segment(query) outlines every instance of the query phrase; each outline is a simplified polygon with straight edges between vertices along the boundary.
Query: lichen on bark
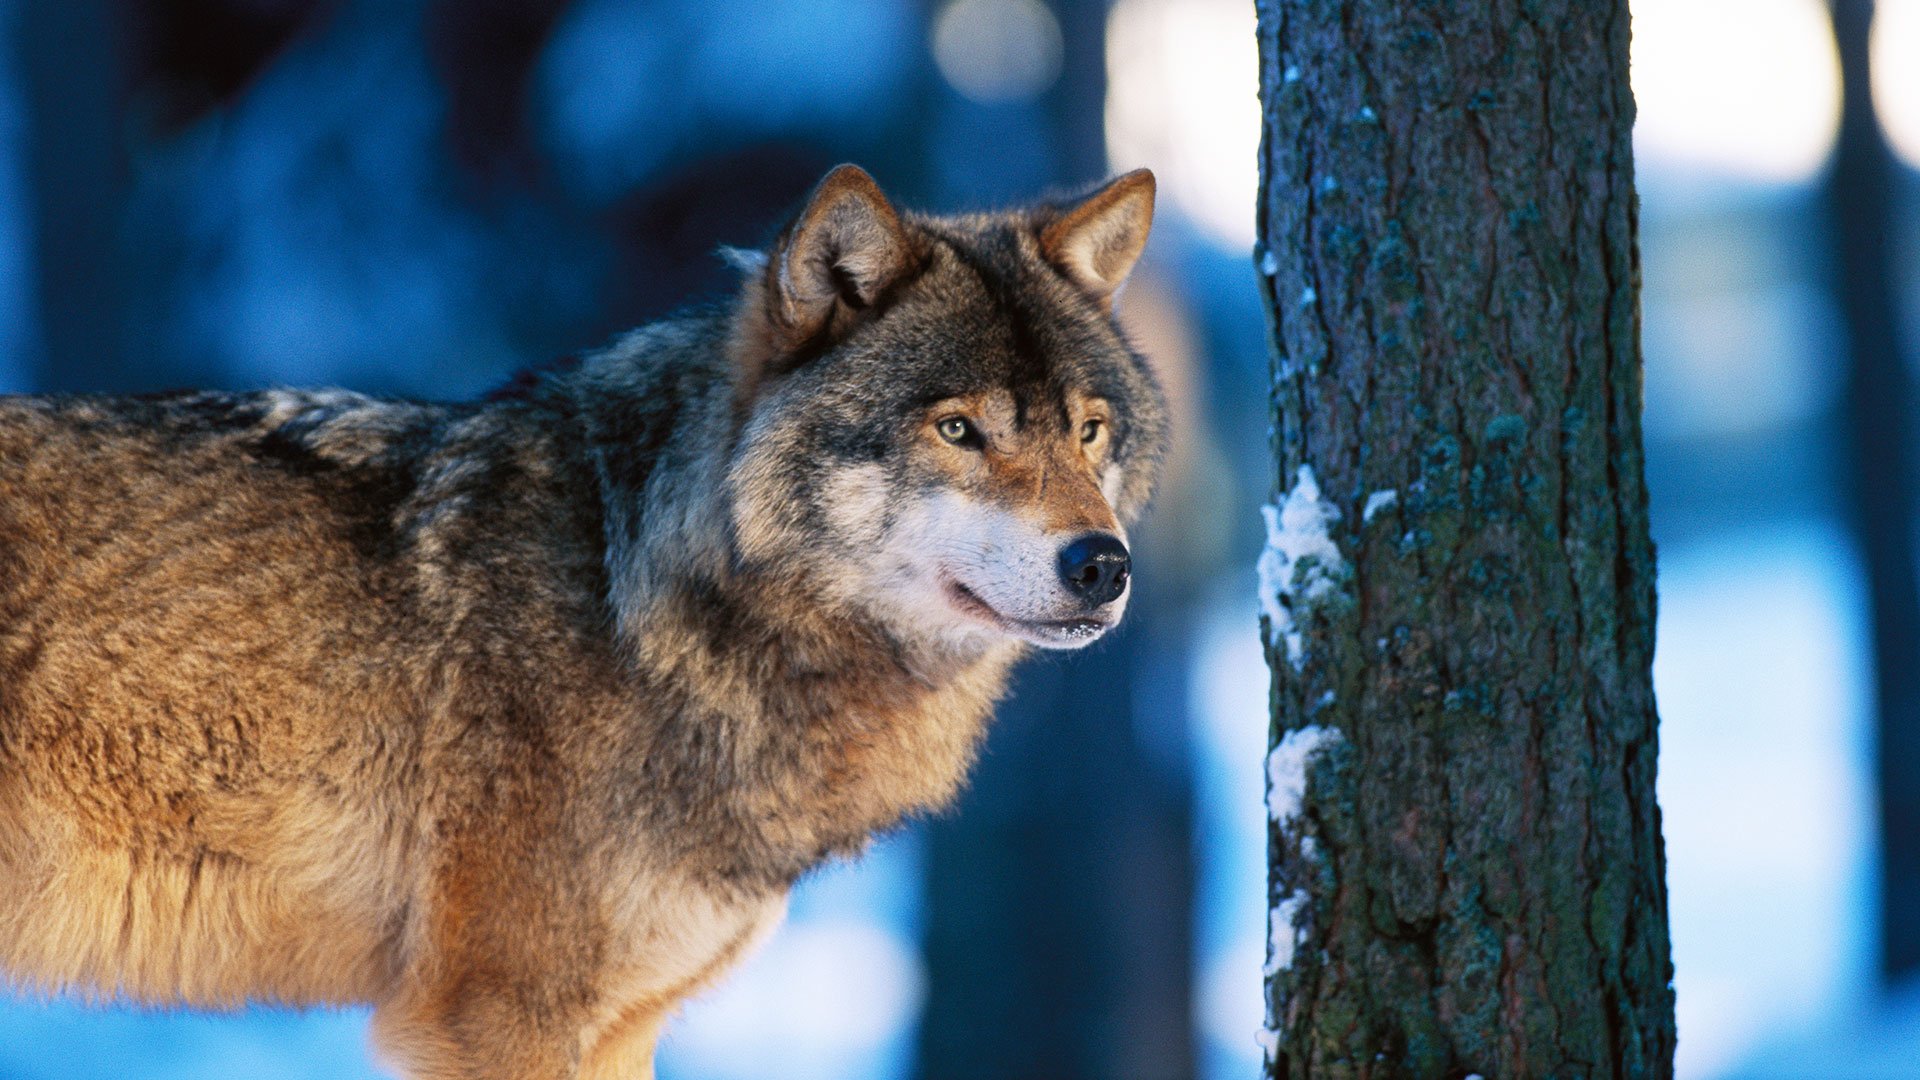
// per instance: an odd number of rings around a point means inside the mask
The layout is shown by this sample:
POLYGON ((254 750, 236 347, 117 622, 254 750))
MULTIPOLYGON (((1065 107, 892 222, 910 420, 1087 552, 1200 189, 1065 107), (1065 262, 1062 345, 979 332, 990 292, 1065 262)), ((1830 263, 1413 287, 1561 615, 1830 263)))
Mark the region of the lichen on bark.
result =
POLYGON ((1287 608, 1285 635, 1268 614, 1275 750, 1309 727, 1340 736, 1303 762, 1299 804, 1270 822, 1271 906, 1284 909, 1290 963, 1269 965, 1270 1077, 1670 1076, 1674 1035, 1663 857, 1654 786, 1656 719, 1651 684, 1654 596, 1641 451, 1636 230, 1625 0, 1258 0, 1264 126, 1257 257, 1274 346, 1276 508, 1308 469, 1328 510, 1327 538, 1343 562, 1336 601, 1287 608))

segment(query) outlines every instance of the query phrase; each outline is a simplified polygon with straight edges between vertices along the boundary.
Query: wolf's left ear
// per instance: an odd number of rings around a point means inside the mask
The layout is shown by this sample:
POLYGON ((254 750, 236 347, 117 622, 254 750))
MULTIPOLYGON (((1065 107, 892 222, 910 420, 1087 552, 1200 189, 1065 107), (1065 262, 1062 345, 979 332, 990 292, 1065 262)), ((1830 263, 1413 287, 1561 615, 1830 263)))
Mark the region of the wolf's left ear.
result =
POLYGON ((1156 184, 1151 170, 1139 169, 1119 177, 1077 203, 1062 209, 1057 217, 1045 224, 1040 233, 1040 247, 1046 258, 1072 280, 1103 301, 1108 300, 1131 271, 1145 247, 1152 220, 1156 184))

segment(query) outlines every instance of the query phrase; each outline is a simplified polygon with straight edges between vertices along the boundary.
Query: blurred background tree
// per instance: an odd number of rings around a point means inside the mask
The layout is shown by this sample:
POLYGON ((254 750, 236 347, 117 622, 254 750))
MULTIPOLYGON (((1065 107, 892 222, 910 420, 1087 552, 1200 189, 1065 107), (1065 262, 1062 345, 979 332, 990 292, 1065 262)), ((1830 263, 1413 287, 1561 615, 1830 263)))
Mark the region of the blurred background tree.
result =
POLYGON ((1920 744, 1920 580, 1916 576, 1915 515, 1920 509, 1915 490, 1914 385, 1901 316, 1898 188, 1904 171, 1883 137, 1873 106, 1872 0, 1830 0, 1842 80, 1842 105, 1836 151, 1823 190, 1829 253, 1826 262, 1833 299, 1845 328, 1844 449, 1847 516, 1864 564, 1873 670, 1874 739, 1880 834, 1878 962, 1881 976, 1890 985, 1920 973, 1920 828, 1920 744))

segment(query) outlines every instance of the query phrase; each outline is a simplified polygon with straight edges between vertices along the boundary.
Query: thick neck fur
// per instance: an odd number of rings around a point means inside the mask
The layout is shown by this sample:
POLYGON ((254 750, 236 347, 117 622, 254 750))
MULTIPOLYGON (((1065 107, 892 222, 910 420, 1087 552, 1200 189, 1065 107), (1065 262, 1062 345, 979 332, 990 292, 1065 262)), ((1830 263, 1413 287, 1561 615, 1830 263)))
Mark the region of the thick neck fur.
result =
POLYGON ((870 833, 952 799, 975 755, 990 709, 1020 648, 1010 645, 965 652, 905 641, 809 584, 806 575, 780 561, 743 557, 729 484, 739 422, 719 315, 656 324, 566 377, 565 392, 586 424, 603 500, 612 608, 645 700, 661 712, 648 720, 635 783, 674 790, 667 800, 688 857, 713 864, 696 868, 749 887, 784 883, 824 858, 858 849, 870 833))

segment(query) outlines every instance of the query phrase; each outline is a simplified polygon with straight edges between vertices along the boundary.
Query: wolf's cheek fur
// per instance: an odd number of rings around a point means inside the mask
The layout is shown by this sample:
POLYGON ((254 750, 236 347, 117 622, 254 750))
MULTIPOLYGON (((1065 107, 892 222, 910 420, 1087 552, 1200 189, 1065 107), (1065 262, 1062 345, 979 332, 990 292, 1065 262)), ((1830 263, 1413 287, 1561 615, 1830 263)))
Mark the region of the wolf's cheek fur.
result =
POLYGON ((872 553, 884 539, 898 494, 897 485, 890 480, 885 469, 875 463, 832 468, 821 482, 821 504, 831 535, 835 541, 864 556, 872 553))
POLYGON ((1118 464, 1108 464, 1101 470, 1099 486, 1102 494, 1110 506, 1119 506, 1124 490, 1125 474, 1118 464))

